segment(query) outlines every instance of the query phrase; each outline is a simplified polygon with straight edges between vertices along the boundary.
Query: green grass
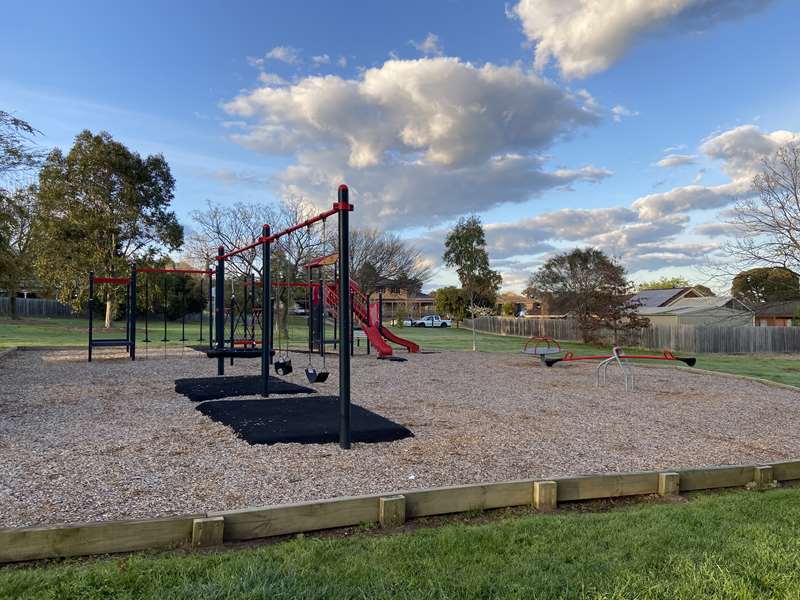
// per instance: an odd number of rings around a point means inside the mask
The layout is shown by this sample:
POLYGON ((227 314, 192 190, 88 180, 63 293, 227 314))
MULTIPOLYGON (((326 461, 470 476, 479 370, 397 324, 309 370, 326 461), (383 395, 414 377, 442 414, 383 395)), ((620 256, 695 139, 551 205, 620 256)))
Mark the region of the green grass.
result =
MULTIPOLYGON (((0 348, 15 346, 84 346, 87 342, 87 323, 86 319, 42 318, 14 320, 0 318, 0 348)), ((697 367, 722 372, 752 376, 800 387, 800 361, 788 358, 745 356, 699 355, 697 367)), ((403 327, 393 329, 397 334, 418 343, 425 350, 472 350, 472 334, 469 330, 451 327, 440 329, 403 327)), ((478 351, 498 353, 519 353, 524 342, 524 338, 477 333, 478 351)), ((291 317, 289 329, 290 344, 291 348, 305 348, 307 341, 306 320, 302 317, 291 317)), ((609 348, 570 342, 562 342, 561 347, 578 355, 608 353, 609 348)), ((181 346, 181 322, 169 322, 167 328, 168 346, 181 346)), ((163 322, 155 320, 150 323, 149 333, 154 347, 160 347, 163 334, 163 322)), ((112 331, 102 329, 102 321, 96 331, 97 337, 124 337, 124 323, 116 323, 112 331)), ((186 345, 197 345, 199 336, 199 322, 186 323, 186 345)), ((140 320, 137 330, 137 342, 142 348, 144 337, 144 323, 140 320)), ((328 326, 327 337, 333 338, 333 328, 328 326)), ((207 340, 207 321, 203 329, 203 338, 207 340)), ((360 350, 356 351, 363 352, 363 340, 360 350)), ((531 357, 532 362, 538 360, 531 357)))
POLYGON ((714 599, 793 598, 800 596, 800 489, 788 489, 764 493, 744 492, 697 496, 687 503, 635 505, 603 512, 568 512, 545 516, 537 515, 506 517, 479 524, 456 523, 397 535, 356 534, 349 537, 304 538, 247 549, 204 554, 133 555, 119 558, 0 570, 0 597, 22 599, 95 600, 113 598, 196 600, 246 599, 377 598, 417 599, 474 598, 714 599))

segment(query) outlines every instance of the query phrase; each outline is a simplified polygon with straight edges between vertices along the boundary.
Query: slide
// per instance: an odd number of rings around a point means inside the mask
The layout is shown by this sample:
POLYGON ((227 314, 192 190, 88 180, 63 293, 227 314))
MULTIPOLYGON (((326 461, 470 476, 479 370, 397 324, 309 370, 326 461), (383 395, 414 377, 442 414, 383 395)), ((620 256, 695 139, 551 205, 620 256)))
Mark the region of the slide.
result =
MULTIPOLYGON (((420 352, 420 347, 415 343, 399 336, 389 329, 381 324, 380 327, 380 334, 389 341, 402 346, 412 353, 416 353, 420 352)), ((380 308, 378 304, 369 305, 370 315, 370 321, 376 324, 380 322, 380 308)))
MULTIPOLYGON (((393 354, 392 348, 386 340, 405 347, 409 352, 415 353, 420 351, 419 346, 415 343, 398 336, 393 332, 379 323, 379 314, 380 310, 378 304, 370 305, 366 297, 355 282, 351 281, 350 286, 353 296, 353 309, 357 324, 366 334, 371 344, 378 353, 379 357, 387 357, 393 354)), ((338 296, 335 285, 329 283, 326 287, 325 302, 328 310, 338 310, 338 296)))

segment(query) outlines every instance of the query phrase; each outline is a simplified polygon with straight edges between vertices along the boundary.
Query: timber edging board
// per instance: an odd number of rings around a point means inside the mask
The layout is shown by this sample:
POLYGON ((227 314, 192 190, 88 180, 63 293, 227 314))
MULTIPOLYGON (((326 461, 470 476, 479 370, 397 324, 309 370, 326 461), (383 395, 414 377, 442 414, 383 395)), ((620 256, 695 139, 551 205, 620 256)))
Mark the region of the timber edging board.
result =
POLYGON ((676 471, 656 471, 526 480, 424 489, 269 506, 148 520, 104 522, 74 525, 0 529, 0 563, 173 547, 184 544, 205 545, 219 539, 220 528, 224 543, 380 522, 382 506, 391 501, 393 514, 411 518, 536 504, 535 483, 554 485, 557 502, 612 498, 663 493, 659 486, 660 474, 668 474, 681 492, 747 486, 762 489, 774 481, 800 480, 800 460, 740 466, 728 466, 676 471), (213 534, 207 531, 212 523, 214 527, 213 534))
POLYGON ((0 359, 4 358, 11 355, 12 354, 20 348, 12 346, 3 350, 0 350, 0 359))

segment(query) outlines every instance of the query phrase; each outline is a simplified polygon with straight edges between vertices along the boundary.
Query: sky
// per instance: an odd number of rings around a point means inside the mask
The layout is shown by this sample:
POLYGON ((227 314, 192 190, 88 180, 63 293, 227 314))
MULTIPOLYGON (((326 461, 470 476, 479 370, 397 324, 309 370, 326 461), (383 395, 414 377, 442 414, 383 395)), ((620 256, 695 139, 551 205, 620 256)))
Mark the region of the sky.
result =
POLYGON ((276 202, 290 195, 327 209, 341 181, 350 185, 354 225, 393 231, 419 248, 435 270, 426 290, 457 282, 454 274, 441 266, 444 237, 460 216, 477 214, 484 223, 492 265, 503 273, 503 289, 521 290, 530 274, 555 252, 586 246, 600 247, 619 260, 635 282, 673 275, 715 285, 702 265, 723 254, 731 206, 752 192, 752 177, 781 144, 800 143, 800 71, 797 67, 796 25, 800 20, 800 4, 794 0, 572 0, 350 2, 56 2, 31 0, 6 6, 0 28, 0 106, 41 130, 40 144, 67 149, 81 129, 105 130, 140 154, 163 153, 177 179, 174 210, 190 229, 192 210, 242 201, 276 202))

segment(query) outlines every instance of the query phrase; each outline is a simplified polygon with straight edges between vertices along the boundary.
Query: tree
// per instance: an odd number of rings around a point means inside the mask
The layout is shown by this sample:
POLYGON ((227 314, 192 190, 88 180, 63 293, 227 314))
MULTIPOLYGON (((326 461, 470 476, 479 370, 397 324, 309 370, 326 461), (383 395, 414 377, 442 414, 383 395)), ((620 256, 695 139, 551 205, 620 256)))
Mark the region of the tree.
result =
MULTIPOLYGON (((501 275, 490 268, 484 232, 480 219, 474 216, 460 218, 445 240, 445 252, 443 258, 444 262, 448 267, 455 268, 462 286, 468 297, 469 314, 475 319, 478 299, 484 305, 493 305, 498 290, 502 281, 501 275)), ((473 351, 477 350, 475 326, 472 330, 473 351)))
POLYGON ((659 279, 647 282, 640 283, 638 286, 638 291, 657 289, 682 288, 691 286, 687 279, 678 276, 676 277, 663 277, 659 279))
POLYGON ((505 302, 502 306, 502 312, 504 316, 515 316, 516 312, 514 303, 510 302, 505 302))
POLYGON ((423 261, 420 250, 394 234, 373 228, 355 229, 350 232, 351 275, 367 296, 388 285, 418 291, 431 275, 430 267, 423 261))
POLYGON ((436 290, 435 295, 435 305, 438 312, 448 315, 455 320, 457 324, 465 318, 467 314, 469 300, 465 291, 461 288, 453 286, 446 286, 436 290))
POLYGON ((26 280, 31 278, 33 261, 32 228, 38 212, 38 190, 34 184, 11 192, 0 190, 0 288, 4 288, 8 294, 12 319, 17 318, 16 307, 16 297, 21 287, 26 280))
POLYGON ((800 281, 796 273, 787 268, 781 267, 763 267, 746 270, 736 275, 732 282, 731 295, 738 299, 753 305, 770 302, 800 299, 800 281))
POLYGON ((612 329, 615 344, 619 343, 624 332, 647 325, 648 321, 638 316, 635 305, 628 300, 632 287, 622 266, 611 259, 600 250, 594 248, 575 249, 570 252, 554 255, 529 280, 528 287, 536 291, 537 295, 547 297, 566 311, 574 313, 584 341, 589 342, 599 341, 599 334, 604 329, 612 329))
MULTIPOLYGON (((175 182, 166 161, 162 155, 142 157, 115 140, 106 131, 95 135, 86 129, 76 137, 74 145, 66 156, 58 148, 49 154, 39 174, 39 217, 34 228, 36 251, 35 268, 40 279, 55 288, 60 299, 65 302, 79 302, 86 295, 86 274, 90 269, 108 276, 128 273, 130 261, 151 261, 161 253, 178 249, 183 244, 183 229, 173 212, 168 210, 172 200, 175 182)), ((105 327, 111 327, 118 288, 109 286, 106 303, 105 327)))
POLYGON ((740 267, 767 266, 785 267, 797 271, 800 267, 800 144, 789 144, 780 148, 774 156, 762 161, 762 171, 754 177, 753 183, 756 194, 745 197, 734 205, 732 223, 737 231, 735 238, 726 248, 727 253, 740 267))
POLYGON ((37 168, 40 164, 43 157, 41 150, 31 139, 41 133, 27 122, 5 111, 0 110, 0 181, 11 178, 14 174, 37 168))

